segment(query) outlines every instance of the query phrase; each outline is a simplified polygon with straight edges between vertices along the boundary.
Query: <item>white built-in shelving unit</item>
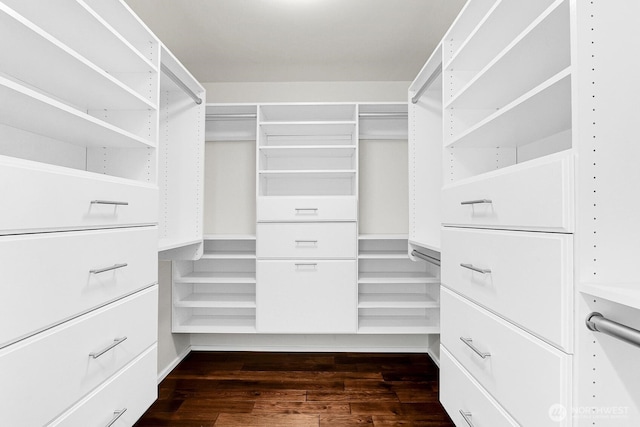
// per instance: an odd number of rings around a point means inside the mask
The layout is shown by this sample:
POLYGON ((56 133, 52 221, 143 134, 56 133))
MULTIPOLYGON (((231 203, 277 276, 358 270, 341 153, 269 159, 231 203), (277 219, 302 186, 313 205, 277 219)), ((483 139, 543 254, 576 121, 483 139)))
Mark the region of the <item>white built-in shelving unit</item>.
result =
POLYGON ((131 426, 157 397, 157 334, 158 154, 160 42, 121 0, 99 0, 44 2, 7 0, 0 3, 0 181, 0 195, 6 208, 0 212, 0 251, 3 261, 3 283, 0 319, 5 326, 0 334, 0 369, 3 373, 0 399, 11 404, 2 406, 2 423, 9 425, 109 425, 116 422, 131 426))
MULTIPOLYGON (((593 332, 584 322, 595 311, 627 328, 638 329, 639 290, 633 261, 639 253, 634 245, 640 230, 633 218, 639 203, 623 189, 638 178, 634 97, 640 89, 635 73, 640 36, 634 20, 640 6, 631 0, 618 2, 551 0, 524 3, 506 0, 470 0, 441 42, 441 51, 434 54, 409 90, 411 98, 442 63, 442 104, 434 98, 435 114, 416 114, 419 137, 431 119, 442 113, 442 196, 441 401, 457 425, 630 426, 640 423, 639 378, 633 364, 638 355, 637 348, 604 333, 593 332)), ((424 182, 416 181, 414 196, 432 194, 424 182)), ((425 161, 419 143, 411 154, 414 165, 425 161)), ((420 111, 428 90, 417 97, 416 113, 420 111)), ((415 214, 417 237, 426 223, 415 214)), ((415 213, 425 204, 415 203, 415 213)))

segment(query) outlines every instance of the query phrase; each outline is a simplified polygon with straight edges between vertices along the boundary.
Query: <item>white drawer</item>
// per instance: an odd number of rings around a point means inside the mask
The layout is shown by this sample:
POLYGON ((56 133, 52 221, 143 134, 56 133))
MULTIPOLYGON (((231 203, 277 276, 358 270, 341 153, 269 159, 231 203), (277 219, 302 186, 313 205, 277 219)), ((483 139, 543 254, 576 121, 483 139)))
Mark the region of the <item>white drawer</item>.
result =
POLYGON ((76 229, 157 223, 158 191, 155 186, 96 174, 89 174, 71 169, 38 167, 36 163, 26 162, 16 166, 0 156, 0 195, 3 205, 11 208, 0 210, 0 234, 11 234, 17 232, 45 231, 55 229, 76 229), (128 203, 127 205, 91 203, 96 201, 128 203))
POLYGON ((444 227, 442 235, 442 284, 448 287, 556 345, 568 351, 572 350, 573 312, 573 263, 572 236, 567 234, 480 230, 444 227), (470 268, 476 268, 485 272, 474 271, 470 268), (539 312, 544 308, 544 316, 539 312))
POLYGON ((442 193, 443 225, 453 225, 524 230, 555 231, 572 232, 574 227, 573 184, 574 169, 572 156, 562 153, 493 172, 479 178, 474 178, 444 187, 442 193))
POLYGON ((440 352, 440 383, 439 387, 440 401, 454 422, 456 426, 468 426, 465 417, 471 421, 474 427, 518 427, 518 425, 500 406, 466 371, 450 354, 443 346, 440 352))
MULTIPOLYGON (((441 343, 459 362, 500 404, 517 422, 524 426, 548 427, 569 426, 572 420, 566 419, 560 423, 549 418, 549 411, 552 406, 560 404, 569 409, 571 401, 571 356, 560 351, 448 290, 442 287, 441 294, 441 343), (473 346, 481 353, 485 354, 484 359, 469 346, 473 346), (463 342, 462 338, 472 340, 468 345, 463 342)), ((544 306, 539 308, 541 317, 546 314, 544 306)))
POLYGON ((338 197, 302 197, 257 197, 257 221, 297 221, 303 222, 310 221, 357 221, 357 202, 356 198, 352 196, 338 197))
POLYGON ((67 426, 72 427, 91 425, 106 426, 117 417, 117 421, 111 424, 115 427, 131 426, 140 418, 157 397, 157 346, 154 345, 93 392, 64 414, 53 422, 49 427, 67 426))
POLYGON ((357 306, 356 261, 257 261, 257 328, 259 333, 355 333, 357 325, 357 306))
POLYGON ((82 313, 157 282, 157 226, 90 231, 32 234, 0 237, 0 257, 4 266, 0 271, 0 280, 5 284, 0 304, 0 324, 13 326, 9 328, 0 328, 0 346, 39 330, 56 324, 82 313), (127 266, 99 273, 90 273, 94 270, 123 265, 127 266), (23 309, 26 303, 30 309, 23 309))
POLYGON ((157 284, 138 293, 0 350, 0 373, 1 377, 0 398, 4 402, 12 402, 11 406, 4 408, 2 416, 3 425, 14 426, 39 426, 51 421, 155 343, 157 338, 157 284), (97 354, 116 343, 115 338, 128 338, 95 359, 90 353, 97 354))
POLYGON ((356 223, 352 222, 342 223, 257 223, 257 258, 285 258, 308 259, 330 258, 334 259, 343 258, 354 259, 357 255, 357 234, 356 223))

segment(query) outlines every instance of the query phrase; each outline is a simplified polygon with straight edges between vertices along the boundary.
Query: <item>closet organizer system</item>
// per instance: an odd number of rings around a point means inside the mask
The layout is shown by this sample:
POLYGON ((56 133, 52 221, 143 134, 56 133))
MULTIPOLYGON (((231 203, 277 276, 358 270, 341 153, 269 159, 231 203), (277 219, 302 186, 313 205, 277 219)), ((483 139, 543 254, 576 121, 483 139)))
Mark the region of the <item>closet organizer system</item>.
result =
MULTIPOLYGON (((230 334, 325 335, 353 334, 422 336, 420 345, 425 351, 439 333, 439 268, 428 263, 410 261, 407 252, 406 186, 407 182, 407 107, 405 103, 354 104, 299 103, 295 104, 208 104, 207 109, 207 198, 204 253, 200 259, 173 262, 173 332, 230 334)), ((383 339, 368 343, 382 349, 390 344, 383 339)))
POLYGON ((640 30, 636 22, 640 9, 639 1, 565 0, 535 2, 470 0, 410 88, 410 127, 417 137, 412 140, 412 244, 430 246, 439 239, 421 224, 430 202, 440 195, 422 176, 431 156, 442 156, 441 222, 442 226, 441 374, 440 399, 457 426, 603 426, 628 427, 640 425, 640 371, 636 368, 640 352, 640 291, 635 263, 639 253, 638 199, 627 189, 640 178, 637 162, 640 150, 636 142, 639 84, 637 77, 640 30))
MULTIPOLYGON (((0 303, 0 411, 3 425, 20 426, 53 425, 132 425, 157 397, 157 266, 159 241, 166 250, 201 241, 201 220, 183 225, 175 210, 182 197, 192 197, 188 204, 198 212, 201 182, 194 180, 195 189, 172 188, 171 175, 184 166, 181 154, 202 151, 203 131, 198 137, 197 124, 204 122, 204 103, 194 103, 205 94, 201 87, 121 0, 97 0, 42 2, 18 0, 0 1, 0 175, 0 256, 2 260, 2 297, 0 303)), ((181 175, 201 166, 191 158, 181 175)))

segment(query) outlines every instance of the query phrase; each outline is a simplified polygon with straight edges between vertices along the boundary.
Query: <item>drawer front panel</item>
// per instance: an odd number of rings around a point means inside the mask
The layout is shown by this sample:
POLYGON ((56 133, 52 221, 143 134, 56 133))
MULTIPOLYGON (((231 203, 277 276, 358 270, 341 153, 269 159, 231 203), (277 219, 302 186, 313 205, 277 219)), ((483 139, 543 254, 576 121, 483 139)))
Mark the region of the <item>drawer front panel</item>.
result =
POLYGON ((13 426, 24 425, 30 426, 43 425, 60 415, 61 409, 68 408, 155 343, 157 339, 157 284, 138 293, 0 350, 0 378, 3 386, 0 390, 0 398, 15 403, 3 411, 3 423, 13 426), (123 339, 116 345, 115 339, 123 339))
POLYGON ((23 232, 40 231, 59 229, 76 229, 157 223, 158 189, 151 185, 126 183, 101 177, 94 179, 72 173, 55 172, 3 164, 0 159, 0 182, 6 185, 0 185, 0 197, 5 205, 13 208, 0 210, 0 234, 10 234, 17 231, 23 232), (128 203, 128 205, 109 204, 112 202, 128 203))
POLYGON ((157 397, 157 347, 154 345, 112 378, 106 382, 50 425, 50 427, 66 426, 71 427, 87 425, 107 426, 115 417, 119 417, 113 426, 131 426, 140 418, 157 397))
POLYGON ((157 226, 92 231, 51 233, 0 237, 0 256, 4 266, 0 275, 2 282, 6 284, 0 304, 0 323, 14 325, 10 328, 0 328, 0 345, 53 325, 157 282, 157 226), (30 306, 28 311, 15 301, 27 301, 30 306), (114 268, 113 270, 98 272, 102 269, 114 268))
POLYGON ((456 425, 463 426, 468 425, 464 417, 471 420, 474 427, 518 427, 518 425, 499 405, 464 369, 449 353, 445 348, 441 348, 440 357, 440 401, 456 425))
POLYGON ((284 258, 307 259, 329 258, 333 259, 340 258, 354 259, 357 255, 357 232, 355 223, 270 223, 270 224, 257 224, 257 257, 262 258, 284 258))
POLYGON ((500 171, 487 177, 480 178, 453 185, 447 186, 443 189, 443 224, 453 225, 524 230, 555 231, 573 232, 573 157, 564 155, 538 161, 532 161, 525 166, 509 171, 500 171))
POLYGON ((257 329, 261 333, 356 333, 357 316, 356 261, 257 261, 257 329))
POLYGON ((320 221, 357 221, 357 201, 355 197, 262 197, 258 197, 257 202, 257 220, 266 222, 271 221, 293 221, 297 222, 320 221))
MULTIPOLYGON (((570 426, 570 418, 558 423, 549 417, 549 410, 553 405, 560 404, 569 409, 571 401, 571 357, 448 290, 442 287, 441 298, 441 343, 459 362, 503 407, 520 425, 542 427, 570 426)), ((540 307, 541 316, 545 316, 544 307, 540 307)))
POLYGON ((546 340, 569 351, 572 347, 573 313, 572 246, 572 236, 568 234, 478 230, 444 227, 442 243, 442 284, 519 325, 546 340), (544 315, 540 315, 540 307, 544 307, 544 315))

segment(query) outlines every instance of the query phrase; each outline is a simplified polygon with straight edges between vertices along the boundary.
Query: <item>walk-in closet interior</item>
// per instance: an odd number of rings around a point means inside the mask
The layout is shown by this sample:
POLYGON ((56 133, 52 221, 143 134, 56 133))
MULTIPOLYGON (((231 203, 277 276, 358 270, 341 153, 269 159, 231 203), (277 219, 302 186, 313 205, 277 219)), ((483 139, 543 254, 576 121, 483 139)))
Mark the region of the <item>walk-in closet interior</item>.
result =
MULTIPOLYGON (((157 387, 191 354, 239 354, 422 354, 440 371, 436 383, 403 377, 355 382, 394 391, 401 381, 414 380, 438 395, 439 402, 417 400, 418 391, 404 395, 417 411, 402 419, 367 417, 318 418, 303 426, 404 425, 475 427, 640 427, 640 284, 635 266, 640 255, 638 120, 640 116, 640 1, 623 0, 0 0, 0 418, 1 426, 134 426, 157 401, 167 417, 161 425, 182 425, 171 394, 157 387), (429 419, 433 407, 443 415, 429 419)), ((199 419, 206 426, 297 425, 259 418, 199 419)))

